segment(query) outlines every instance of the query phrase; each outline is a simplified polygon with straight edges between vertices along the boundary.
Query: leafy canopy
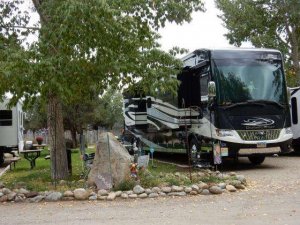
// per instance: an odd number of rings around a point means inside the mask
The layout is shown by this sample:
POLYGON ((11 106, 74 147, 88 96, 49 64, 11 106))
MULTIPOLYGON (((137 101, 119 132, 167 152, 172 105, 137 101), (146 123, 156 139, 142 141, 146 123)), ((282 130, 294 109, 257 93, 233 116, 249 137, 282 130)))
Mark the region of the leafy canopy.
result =
POLYGON ((286 56, 288 65, 293 67, 288 70, 289 74, 298 74, 297 79, 299 83, 300 79, 300 70, 299 66, 300 54, 300 4, 300 0, 290 0, 286 1, 278 0, 258 0, 254 1, 250 0, 215 0, 216 5, 223 13, 220 17, 224 22, 225 27, 229 30, 226 36, 230 43, 240 46, 243 41, 250 41, 255 47, 272 48, 278 49, 286 56))
POLYGON ((203 9, 202 0, 181 1, 155 0, 151 1, 139 0, 90 0, 86 1, 72 0, 33 0, 34 6, 40 17, 40 23, 34 26, 38 28, 39 41, 29 45, 26 50, 20 45, 28 35, 37 30, 20 28, 29 26, 29 18, 33 12, 26 12, 20 7, 23 1, 18 0, 13 2, 5 1, 0 3, 0 24, 3 37, 0 41, 1 69, 0 73, 1 79, 6 82, 1 82, 1 91, 11 91, 15 100, 23 96, 28 100, 32 99, 39 93, 46 99, 48 92, 53 92, 65 102, 71 101, 79 96, 89 95, 91 91, 97 93, 109 86, 119 88, 125 85, 133 85, 140 80, 144 91, 151 91, 156 88, 166 87, 172 90, 176 87, 176 80, 170 78, 170 74, 175 74, 181 63, 171 55, 160 50, 157 41, 159 37, 157 32, 158 28, 164 26, 167 21, 178 23, 191 20, 191 12, 203 9), (3 44, 13 36, 15 37, 15 43, 3 44))

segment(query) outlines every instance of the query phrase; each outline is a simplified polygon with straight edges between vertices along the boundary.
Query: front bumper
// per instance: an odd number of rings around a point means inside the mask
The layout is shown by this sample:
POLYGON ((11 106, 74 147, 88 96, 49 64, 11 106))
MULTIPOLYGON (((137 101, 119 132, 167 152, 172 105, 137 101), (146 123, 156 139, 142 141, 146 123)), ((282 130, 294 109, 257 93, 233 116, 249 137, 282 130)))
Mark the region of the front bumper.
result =
POLYGON ((257 147, 257 144, 244 144, 225 142, 221 142, 221 148, 227 148, 228 150, 228 156, 231 157, 241 156, 258 155, 271 155, 281 153, 285 154, 290 152, 293 151, 291 147, 292 143, 292 139, 290 139, 285 141, 277 143, 267 143, 266 146, 262 147, 257 147))

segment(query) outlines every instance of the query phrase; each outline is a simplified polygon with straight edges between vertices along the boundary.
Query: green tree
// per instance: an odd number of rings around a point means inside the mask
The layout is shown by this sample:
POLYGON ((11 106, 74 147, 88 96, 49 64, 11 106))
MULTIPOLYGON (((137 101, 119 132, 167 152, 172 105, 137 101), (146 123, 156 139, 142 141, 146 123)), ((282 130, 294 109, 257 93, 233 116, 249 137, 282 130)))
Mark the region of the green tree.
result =
POLYGON ((97 106, 96 114, 98 118, 97 124, 104 126, 111 130, 116 123, 122 123, 122 125, 124 120, 123 117, 123 113, 122 109, 123 105, 123 97, 121 93, 116 90, 112 89, 109 89, 100 99, 100 103, 98 107, 97 106))
MULTIPOLYGON (((282 53, 287 56, 287 62, 290 68, 289 70, 295 71, 297 83, 299 86, 300 78, 300 65, 299 67, 300 53, 300 4, 300 0, 259 0, 255 1, 249 0, 215 0, 216 5, 223 13, 220 17, 224 22, 225 26, 228 30, 226 36, 230 43, 239 46, 241 45, 243 41, 250 41, 255 47, 274 48, 281 50, 282 53)), ((294 73, 286 73, 290 75, 294 73)))
POLYGON ((65 150, 62 103, 71 101, 76 96, 88 96, 92 89, 96 93, 108 87, 119 88, 125 84, 132 85, 140 80, 145 90, 149 91, 150 86, 164 86, 172 90, 176 87, 176 80, 171 78, 169 74, 176 74, 181 63, 171 55, 159 50, 157 30, 168 21, 180 24, 191 19, 191 13, 203 9, 202 0, 179 1, 159 0, 146 1, 140 0, 32 0, 34 9, 38 14, 41 21, 33 28, 28 28, 28 23, 32 12, 21 11, 20 4, 24 1, 20 0, 11 1, 7 0, 0 2, 0 21, 1 33, 6 37, 15 36, 19 47, 29 33, 38 30, 38 42, 28 45, 26 49, 22 48, 12 48, 15 46, 1 44, 0 55, 3 55, 0 73, 2 79, 0 91, 10 91, 13 95, 13 101, 25 96, 25 103, 38 94, 46 101, 52 171, 51 174, 53 179, 65 179, 68 175, 65 150), (157 82, 162 79, 165 83, 157 82))

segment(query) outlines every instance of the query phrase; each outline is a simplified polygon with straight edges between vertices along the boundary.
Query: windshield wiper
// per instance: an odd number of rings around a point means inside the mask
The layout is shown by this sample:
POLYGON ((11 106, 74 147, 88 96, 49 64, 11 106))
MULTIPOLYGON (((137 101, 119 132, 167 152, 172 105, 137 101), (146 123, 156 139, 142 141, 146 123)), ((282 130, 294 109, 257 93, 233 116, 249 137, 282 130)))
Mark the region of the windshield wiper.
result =
POLYGON ((252 105, 265 106, 265 104, 257 102, 249 102, 249 99, 248 101, 233 103, 232 104, 225 107, 224 108, 225 110, 239 106, 249 105, 249 103, 252 105))
POLYGON ((267 104, 272 104, 284 109, 285 108, 284 105, 281 104, 277 102, 268 100, 249 100, 242 102, 234 103, 223 108, 225 109, 225 110, 239 106, 252 105, 265 106, 267 104))
POLYGON ((268 104, 272 104, 278 106, 279 106, 279 107, 284 109, 286 107, 282 104, 274 101, 268 100, 249 100, 246 102, 253 103, 257 103, 268 104))

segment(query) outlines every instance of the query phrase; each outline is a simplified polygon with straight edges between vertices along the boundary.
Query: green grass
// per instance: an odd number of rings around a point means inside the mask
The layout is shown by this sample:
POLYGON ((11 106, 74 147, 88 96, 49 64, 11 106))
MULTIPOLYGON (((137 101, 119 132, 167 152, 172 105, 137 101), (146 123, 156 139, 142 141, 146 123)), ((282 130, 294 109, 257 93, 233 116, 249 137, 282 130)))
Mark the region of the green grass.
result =
MULTIPOLYGON (((41 152, 41 156, 36 160, 36 167, 30 170, 30 164, 21 154, 21 159, 16 164, 16 168, 8 172, 0 179, 5 183, 8 188, 14 188, 18 183, 22 182, 26 183, 26 187, 30 190, 38 191, 42 191, 55 189, 55 182, 51 179, 50 160, 46 160, 45 157, 50 153, 46 148, 41 152)), ((72 156, 72 176, 62 185, 58 185, 59 181, 57 181, 56 189, 63 191, 68 189, 71 187, 83 187, 85 183, 79 182, 83 167, 79 149, 72 150, 71 158, 72 156)), ((91 152, 96 151, 93 149, 87 149, 87 152, 91 152)))
MULTIPOLYGON (((81 174, 83 170, 83 166, 79 150, 78 149, 72 150, 72 176, 61 184, 58 180, 55 185, 51 178, 50 167, 50 160, 46 160, 44 157, 50 153, 46 149, 41 152, 41 156, 36 161, 36 166, 34 169, 30 169, 30 164, 27 160, 23 158, 18 162, 16 164, 16 168, 11 171, 9 171, 0 179, 5 183, 8 188, 14 189, 18 183, 26 183, 27 190, 38 191, 55 190, 62 191, 73 189, 80 187, 85 187, 85 182, 81 180, 81 174)), ((113 189, 116 190, 129 190, 133 188, 136 183, 140 183, 145 188, 150 188, 155 186, 176 185, 188 185, 202 181, 208 183, 218 183, 224 181, 224 179, 209 175, 202 177, 197 177, 196 172, 192 174, 192 182, 189 178, 189 174, 187 168, 186 170, 180 169, 174 165, 159 162, 154 160, 153 167, 151 160, 147 169, 140 169, 138 172, 139 181, 131 180, 125 181, 113 189)), ((95 149, 87 149, 87 153, 95 152, 95 149)))

